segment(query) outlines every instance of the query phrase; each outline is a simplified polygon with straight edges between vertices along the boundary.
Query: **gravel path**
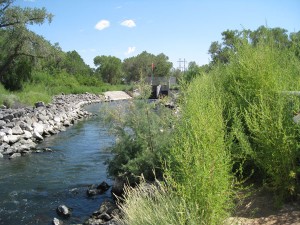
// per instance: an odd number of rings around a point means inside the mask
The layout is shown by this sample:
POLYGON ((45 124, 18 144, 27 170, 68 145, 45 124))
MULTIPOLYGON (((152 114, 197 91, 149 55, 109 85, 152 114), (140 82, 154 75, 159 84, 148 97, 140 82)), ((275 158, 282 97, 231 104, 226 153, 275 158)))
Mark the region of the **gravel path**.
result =
POLYGON ((123 91, 108 91, 104 93, 105 99, 109 101, 122 100, 124 100, 131 99, 131 98, 128 94, 123 91))

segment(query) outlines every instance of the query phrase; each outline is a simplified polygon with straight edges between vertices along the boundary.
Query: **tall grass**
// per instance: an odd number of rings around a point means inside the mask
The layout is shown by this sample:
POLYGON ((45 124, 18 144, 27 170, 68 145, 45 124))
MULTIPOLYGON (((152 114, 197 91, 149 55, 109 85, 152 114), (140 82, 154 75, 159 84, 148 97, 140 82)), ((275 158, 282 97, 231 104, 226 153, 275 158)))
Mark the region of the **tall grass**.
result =
POLYGON ((23 90, 15 92, 10 92, 5 90, 1 84, 0 89, 0 104, 4 100, 7 102, 11 102, 11 106, 16 102, 27 105, 33 105, 35 102, 40 101, 47 103, 51 102, 52 96, 57 95, 62 93, 67 94, 77 94, 89 92, 90 93, 100 94, 100 93, 111 90, 128 90, 130 87, 126 85, 114 85, 106 84, 99 81, 97 83, 94 78, 90 77, 91 81, 87 82, 89 78, 84 78, 85 83, 91 84, 89 85, 85 85, 80 83, 81 77, 79 81, 75 76, 70 75, 63 71, 59 73, 54 74, 50 74, 45 72, 39 72, 35 71, 32 75, 31 81, 23 84, 23 90))
POLYGON ((135 225, 151 225, 182 224, 181 217, 182 213, 178 207, 180 205, 181 199, 177 196, 173 194, 168 188, 159 182, 155 181, 157 182, 153 184, 148 184, 142 181, 138 186, 134 188, 127 186, 124 191, 124 201, 120 206, 122 213, 122 217, 117 219, 119 225, 124 225, 128 225, 126 224, 135 225))

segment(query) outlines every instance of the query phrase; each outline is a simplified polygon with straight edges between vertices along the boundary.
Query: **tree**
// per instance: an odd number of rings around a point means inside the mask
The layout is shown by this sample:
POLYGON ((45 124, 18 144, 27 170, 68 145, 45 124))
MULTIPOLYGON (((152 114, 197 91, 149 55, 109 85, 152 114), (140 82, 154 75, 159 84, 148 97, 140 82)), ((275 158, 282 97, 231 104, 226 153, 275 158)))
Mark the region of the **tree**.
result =
POLYGON ((288 36, 286 29, 278 28, 279 27, 273 28, 269 28, 264 26, 260 26, 259 28, 253 31, 247 30, 245 29, 241 31, 235 30, 227 30, 222 33, 222 38, 223 42, 221 43, 216 41, 212 42, 208 51, 211 56, 212 64, 221 63, 225 64, 229 62, 230 54, 232 53, 236 53, 238 47, 242 45, 242 43, 246 43, 252 46, 256 46, 263 42, 272 43, 274 47, 283 48, 290 48, 293 42, 292 37, 294 36, 288 36))
POLYGON ((122 73, 122 62, 119 58, 112 56, 107 56, 101 55, 103 56, 96 56, 94 59, 94 63, 97 68, 95 72, 97 76, 97 74, 104 80, 102 81, 112 84, 117 84, 121 83, 122 73))
POLYGON ((196 64, 197 63, 193 61, 188 64, 188 69, 185 73, 185 79, 188 81, 190 81, 198 75, 200 74, 200 67, 196 64))
POLYGON ((162 53, 156 56, 153 54, 143 51, 142 53, 134 57, 128 58, 124 60, 123 65, 123 69, 126 75, 127 81, 137 81, 141 79, 142 78, 151 77, 153 72, 154 77, 162 77, 169 76, 171 71, 172 65, 173 67, 172 63, 168 61, 169 59, 167 56, 162 53))
POLYGON ((63 66, 66 70, 69 73, 73 75, 79 75, 88 76, 92 75, 92 70, 84 61, 78 53, 74 50, 66 53, 66 56, 64 62, 64 66, 63 66))
MULTIPOLYGON (((1 50, 0 57, 0 81, 7 87, 11 89, 15 89, 15 87, 21 87, 19 84, 12 88, 6 81, 12 80, 10 76, 14 77, 19 75, 14 73, 15 69, 11 68, 18 66, 19 61, 23 65, 24 61, 28 67, 38 57, 44 57, 48 54, 51 45, 40 36, 28 30, 26 26, 34 24, 42 24, 46 21, 51 22, 53 15, 47 12, 45 8, 40 9, 22 8, 12 5, 13 0, 0 0, 0 32, 1 36, 0 45, 1 50)), ((15 80, 22 81, 22 79, 13 78, 15 80)), ((28 69, 26 71, 31 72, 28 69)))

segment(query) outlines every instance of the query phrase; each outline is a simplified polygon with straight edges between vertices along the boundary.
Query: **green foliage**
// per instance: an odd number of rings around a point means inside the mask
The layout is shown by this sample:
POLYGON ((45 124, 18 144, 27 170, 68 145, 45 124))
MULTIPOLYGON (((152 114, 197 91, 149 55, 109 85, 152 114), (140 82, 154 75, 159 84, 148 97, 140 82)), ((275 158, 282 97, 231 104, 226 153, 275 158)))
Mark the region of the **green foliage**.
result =
POLYGON ((168 61, 169 59, 167 56, 162 53, 156 56, 145 51, 142 52, 142 53, 134 57, 131 57, 124 60, 123 65, 123 69, 126 76, 126 80, 127 82, 138 81, 141 79, 145 79, 147 77, 151 77, 153 73, 154 77, 162 77, 169 76, 172 67, 172 63, 168 61), (152 63, 154 67, 152 73, 152 63), (143 77, 140 76, 143 75, 143 77))
POLYGON ((103 81, 108 83, 111 84, 119 84, 121 83, 122 73, 122 64, 121 60, 116 57, 112 56, 96 56, 94 59, 94 64, 98 67, 95 72, 103 81))
POLYGON ((255 46, 259 45, 261 43, 268 43, 272 42, 273 46, 282 49, 293 49, 294 53, 299 54, 299 33, 291 33, 290 36, 287 34, 287 30, 277 27, 275 28, 268 28, 264 26, 260 26, 258 29, 253 31, 249 30, 245 30, 240 31, 236 30, 227 30, 222 33, 222 37, 223 41, 224 42, 220 43, 216 41, 212 42, 208 52, 211 56, 212 64, 216 64, 221 63, 225 64, 229 62, 232 53, 238 52, 237 48, 241 45, 246 42, 250 45, 255 46), (298 47, 294 48, 297 41, 298 43, 298 47))
POLYGON ((0 82, 4 84, 8 88, 12 90, 21 89, 23 81, 30 76, 31 64, 30 62, 39 57, 45 57, 49 52, 50 44, 41 37, 30 31, 25 26, 29 24, 41 24, 47 21, 51 22, 52 18, 52 15, 46 12, 45 8, 40 9, 34 8, 35 9, 27 8, 21 8, 17 6, 13 6, 11 0, 5 0, 0 2, 0 46, 1 50, 0 57, 0 82), (20 72, 24 70, 24 74, 20 72))
POLYGON ((164 107, 153 103, 148 103, 142 100, 139 100, 118 105, 116 110, 109 109, 105 114, 108 114, 107 120, 111 126, 113 133, 117 136, 118 140, 116 144, 112 149, 114 156, 109 162, 108 167, 108 173, 112 176, 123 176, 124 179, 128 178, 131 183, 138 182, 138 177, 142 174, 148 180, 154 180, 154 172, 159 178, 162 175, 161 160, 164 156, 164 153, 169 143, 168 140, 171 130, 170 126, 172 125, 170 116, 171 112, 164 107))
POLYGON ((226 121, 227 133, 231 140, 230 145, 230 149, 235 166, 234 168, 239 175, 248 176, 252 174, 256 182, 262 183, 273 191, 277 197, 278 201, 288 198, 297 196, 297 185, 298 167, 297 162, 299 155, 298 140, 299 130, 299 126, 292 122, 293 112, 299 111, 300 101, 298 97, 292 96, 287 91, 299 90, 300 63, 294 51, 290 47, 283 48, 281 44, 268 33, 255 45, 250 44, 246 41, 241 41, 238 46, 235 46, 235 52, 230 54, 228 64, 216 66, 214 70, 210 73, 219 84, 222 94, 222 98, 226 106, 223 114, 226 121))
POLYGON ((88 77, 92 75, 92 71, 90 67, 84 63, 84 62, 80 55, 74 50, 75 51, 67 52, 63 63, 63 67, 66 71, 68 73, 72 75, 79 76, 84 76, 88 77))
POLYGON ((299 112, 300 106, 300 98, 292 92, 299 89, 300 62, 297 54, 298 44, 296 32, 293 38, 293 42, 286 41, 285 29, 266 29, 260 28, 255 32, 245 31, 223 32, 225 48, 220 48, 224 58, 210 68, 207 75, 197 76, 185 87, 180 89, 185 90, 180 100, 180 120, 175 126, 175 135, 172 139, 172 147, 167 150, 165 163, 166 167, 164 175, 167 187, 151 187, 150 196, 142 185, 125 193, 125 202, 122 207, 126 224, 174 224, 200 224, 222 224, 232 208, 233 190, 236 184, 235 179, 242 181, 250 177, 252 181, 262 184, 274 193, 278 204, 286 199, 295 198, 299 195, 299 125, 294 123, 292 118, 295 112, 299 112), (250 44, 247 39, 237 38, 236 34, 242 34, 253 39, 250 44))
POLYGON ((232 186, 233 178, 231 174, 231 161, 226 144, 225 122, 223 118, 224 104, 219 96, 222 94, 219 90, 212 77, 205 75, 195 79, 186 90, 182 103, 182 110, 179 124, 176 124, 176 134, 172 141, 172 147, 170 151, 168 160, 166 162, 167 166, 166 171, 166 181, 176 190, 176 194, 182 198, 182 204, 179 205, 179 211, 182 212, 182 224, 221 224, 228 214, 232 206, 231 198, 232 196, 232 186))
POLYGON ((17 90, 21 90, 23 87, 23 83, 29 80, 31 76, 32 66, 32 62, 26 58, 23 57, 16 60, 14 60, 14 62, 10 64, 9 68, 3 73, 2 82, 6 89, 13 91, 17 90))
POLYGON ((124 200, 122 204, 120 205, 123 217, 117 219, 118 224, 123 225, 129 224, 134 225, 155 225, 178 224, 185 224, 181 219, 182 213, 178 207, 182 201, 179 197, 173 194, 171 190, 166 186, 156 180, 154 184, 147 184, 143 179, 142 182, 134 188, 128 187, 125 188, 124 200))

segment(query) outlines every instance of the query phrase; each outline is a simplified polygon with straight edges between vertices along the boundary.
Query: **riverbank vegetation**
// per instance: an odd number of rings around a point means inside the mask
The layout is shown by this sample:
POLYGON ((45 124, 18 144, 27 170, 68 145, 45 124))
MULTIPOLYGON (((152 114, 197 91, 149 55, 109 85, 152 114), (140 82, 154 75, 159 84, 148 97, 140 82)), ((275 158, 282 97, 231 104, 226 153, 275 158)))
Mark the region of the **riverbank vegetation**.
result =
MULTIPOLYGON (((126 188, 124 198, 121 207, 124 214, 120 221, 124 224, 222 224, 228 217, 234 213, 238 198, 253 186, 262 188, 273 196, 277 208, 285 202, 298 200, 300 192, 299 185, 300 170, 299 157, 299 135, 300 127, 294 120, 300 109, 300 100, 297 92, 300 88, 300 32, 288 35, 286 30, 279 28, 267 28, 262 26, 256 30, 228 31, 223 32, 223 43, 213 42, 209 50, 213 61, 205 67, 194 67, 182 82, 181 95, 178 101, 179 112, 177 120, 173 120, 168 139, 168 144, 164 145, 163 153, 158 159, 161 165, 163 178, 149 184, 142 182, 135 188, 126 188)), ((126 164, 136 163, 137 158, 123 151, 126 164)), ((142 154, 148 148, 140 144, 134 155, 142 154)), ((133 137, 146 131, 136 129, 128 124, 133 133, 133 137)), ((128 175, 133 172, 130 167, 126 167, 128 175)), ((123 168, 123 163, 113 165, 123 168)), ((134 164, 141 169, 143 164, 134 164)), ((122 149, 126 149, 126 145, 122 145, 122 149)))
POLYGON ((0 55, 0 105, 4 104, 8 107, 20 104, 31 105, 37 101, 41 101, 50 102, 53 95, 61 94, 62 92, 66 94, 91 92, 92 93, 99 93, 110 90, 127 90, 132 89, 132 83, 140 79, 144 79, 148 76, 170 76, 172 65, 167 56, 162 53, 157 55, 152 54, 145 51, 138 55, 127 59, 123 61, 113 56, 95 56, 94 61, 94 68, 92 68, 84 62, 79 53, 74 50, 66 52, 62 50, 58 43, 51 43, 41 36, 33 32, 29 28, 33 25, 41 25, 45 23, 51 23, 54 16, 44 8, 22 8, 14 4, 14 0, 5 0, 0 2, 0 46, 1 50, 0 55))
POLYGON ((222 33, 222 42, 213 42, 209 48, 211 62, 207 65, 199 66, 194 62, 190 62, 187 71, 171 70, 172 66, 167 56, 163 54, 154 55, 145 51, 138 55, 122 61, 114 56, 96 56, 94 59, 95 69, 87 65, 76 51, 63 52, 58 43, 53 44, 28 29, 28 25, 40 25, 53 20, 53 15, 44 9, 23 9, 14 5, 12 0, 0 1, 0 103, 8 107, 13 107, 19 104, 30 105, 38 101, 50 102, 53 95, 85 92, 98 93, 109 90, 125 90, 132 89, 132 85, 150 76, 176 76, 180 81, 180 95, 176 103, 176 111, 169 110, 159 102, 149 103, 146 99, 150 94, 148 85, 142 87, 144 98, 128 103, 126 108, 108 112, 107 118, 119 140, 112 149, 114 156, 108 163, 108 171, 111 176, 124 178, 136 188, 126 187, 121 206, 123 213, 120 224, 222 224, 235 210, 241 188, 243 193, 253 186, 261 188, 272 194, 278 207, 286 201, 299 200, 300 188, 299 184, 300 172, 299 125, 295 121, 299 120, 300 102, 299 94, 300 86, 300 32, 289 33, 283 28, 270 28, 262 26, 255 30, 227 30, 222 33))

